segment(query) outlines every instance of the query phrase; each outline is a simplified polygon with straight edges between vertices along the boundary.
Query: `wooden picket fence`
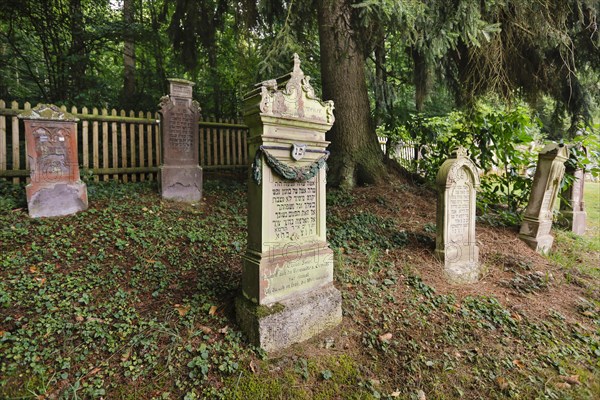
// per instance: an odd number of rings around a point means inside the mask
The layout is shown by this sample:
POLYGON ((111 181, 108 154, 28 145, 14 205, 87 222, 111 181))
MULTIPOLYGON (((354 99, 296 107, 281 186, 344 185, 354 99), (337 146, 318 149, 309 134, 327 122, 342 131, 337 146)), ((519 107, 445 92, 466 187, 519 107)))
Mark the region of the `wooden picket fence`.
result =
MULTIPOLYGON (((130 112, 94 108, 90 111, 85 106, 80 110, 73 106, 68 112, 79 117, 77 140, 80 166, 82 175, 89 174, 95 180, 143 181, 156 179, 161 159, 161 140, 159 116, 157 112, 130 112)), ((218 120, 212 119, 199 121, 199 163, 205 169, 245 168, 248 164, 247 139, 248 130, 246 126, 230 119, 218 120)), ((0 178, 12 179, 15 184, 26 181, 29 176, 29 162, 26 152, 24 127, 22 121, 17 118, 18 114, 31 108, 30 103, 25 103, 22 109, 14 100, 8 109, 5 101, 0 100, 0 178)), ((61 107, 66 112, 66 107, 61 107)))

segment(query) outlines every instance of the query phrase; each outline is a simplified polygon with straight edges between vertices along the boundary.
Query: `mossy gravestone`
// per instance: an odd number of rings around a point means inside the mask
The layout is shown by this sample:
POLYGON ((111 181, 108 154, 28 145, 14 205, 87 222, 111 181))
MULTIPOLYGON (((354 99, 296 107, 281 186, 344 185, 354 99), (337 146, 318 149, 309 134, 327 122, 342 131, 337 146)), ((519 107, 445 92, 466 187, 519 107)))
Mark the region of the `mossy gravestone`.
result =
POLYGON ((436 179, 438 191, 436 224, 437 230, 435 255, 443 263, 445 275, 451 282, 460 283, 468 283, 478 281, 480 274, 480 267, 478 259, 479 251, 476 241, 475 225, 476 207, 476 190, 479 186, 480 182, 476 167, 468 157, 465 149, 459 146, 442 165, 439 170, 436 179))
POLYGON ((545 146, 538 156, 538 161, 533 181, 529 202, 526 208, 519 234, 519 238, 525 242, 528 246, 540 253, 546 253, 551 249, 554 237, 550 234, 553 220, 553 215, 561 182, 565 171, 565 162, 569 156, 569 150, 562 144, 551 143, 545 146))
POLYGON ((300 68, 300 61, 295 54, 293 72, 281 78, 260 83, 245 99, 245 120, 249 128, 249 151, 254 157, 248 191, 248 247, 244 257, 242 281, 242 294, 236 301, 237 320, 252 342, 267 351, 274 351, 305 340, 341 322, 341 294, 333 285, 333 256, 326 240, 325 207, 326 161, 328 154, 325 134, 334 122, 332 101, 324 102, 316 97, 309 81, 300 68))
POLYGON ((199 160, 198 125, 200 114, 200 109, 198 103, 192 100, 192 87, 194 83, 186 80, 176 79, 169 79, 170 87, 170 95, 164 96, 160 102, 162 121, 162 142, 163 162, 160 168, 160 192, 163 198, 171 200, 189 202, 200 201, 202 194, 202 169, 198 164, 199 160))
POLYGON ((40 104, 34 108, 17 116, 24 120, 27 155, 29 160, 31 181, 26 187, 26 193, 30 217, 50 217, 68 215, 87 209, 88 203, 86 185, 80 180, 77 147, 77 124, 78 118, 53 105, 40 104))

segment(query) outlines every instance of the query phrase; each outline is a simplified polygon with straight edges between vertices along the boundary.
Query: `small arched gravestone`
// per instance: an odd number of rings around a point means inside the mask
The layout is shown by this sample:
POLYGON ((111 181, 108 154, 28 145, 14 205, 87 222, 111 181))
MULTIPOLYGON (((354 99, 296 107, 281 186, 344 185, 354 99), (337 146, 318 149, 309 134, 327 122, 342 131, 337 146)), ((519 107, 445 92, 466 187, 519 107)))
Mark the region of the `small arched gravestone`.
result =
POLYGON ((553 220, 553 215, 561 182, 565 171, 565 162, 569 157, 569 149, 562 144, 550 143, 539 153, 537 166, 533 181, 529 202, 525 211, 520 231, 519 238, 525 242, 529 247, 540 253, 546 253, 551 249, 554 238, 550 233, 553 220))
POLYGON ((27 152, 29 160, 31 182, 26 187, 26 192, 29 215, 34 218, 70 215, 87 209, 88 205, 86 184, 80 180, 77 146, 77 117, 62 110, 54 105, 40 104, 34 108, 17 115, 24 121, 27 152))
POLYGON ((481 185, 475 164, 468 158, 467 151, 459 146, 441 166, 436 178, 436 182, 438 190, 437 211, 437 230, 435 255, 444 265, 444 273, 450 281, 457 283, 469 283, 477 281, 480 275, 480 268, 478 260, 478 247, 476 243, 475 222, 476 200, 476 189, 481 185))

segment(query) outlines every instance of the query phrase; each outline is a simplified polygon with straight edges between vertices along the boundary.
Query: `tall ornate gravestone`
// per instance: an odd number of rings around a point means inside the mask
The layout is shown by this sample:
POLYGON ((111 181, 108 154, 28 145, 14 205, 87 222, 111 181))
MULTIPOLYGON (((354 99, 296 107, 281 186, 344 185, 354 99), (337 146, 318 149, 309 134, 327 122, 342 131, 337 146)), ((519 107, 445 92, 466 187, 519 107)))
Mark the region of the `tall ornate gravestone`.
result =
POLYGON ((54 105, 40 104, 34 108, 17 116, 24 121, 27 153, 29 160, 31 181, 26 187, 26 193, 30 217, 50 217, 68 215, 87 209, 88 203, 86 185, 80 180, 77 147, 77 118, 54 105))
POLYGON ((324 102, 317 98, 307 76, 301 71, 299 57, 295 54, 293 72, 281 78, 260 83, 245 99, 245 121, 250 130, 249 151, 254 157, 248 191, 248 246, 243 262, 242 293, 236 301, 237 320, 251 341, 267 351, 273 351, 307 339, 341 322, 341 294, 333 285, 333 256, 326 240, 325 207, 326 163, 329 154, 325 134, 334 123, 333 101, 324 102))
POLYGON ((550 234, 553 218, 553 214, 561 181, 565 170, 565 162, 569 156, 568 148, 562 144, 551 143, 545 146, 538 156, 538 161, 529 201, 523 219, 519 236, 528 246, 540 253, 546 253, 551 249, 554 237, 550 234))
POLYGON ((199 165, 198 148, 198 123, 200 115, 199 103, 192 100, 192 87, 194 83, 186 80, 178 79, 169 79, 170 87, 170 95, 164 96, 160 102, 162 121, 162 144, 163 162, 160 168, 160 192, 163 198, 171 200, 190 202, 200 201, 202 194, 202 170, 199 165))
POLYGON ((468 283, 478 281, 480 274, 480 267, 478 259, 479 251, 476 241, 475 225, 476 207, 476 189, 481 185, 475 164, 469 159, 465 148, 459 147, 453 151, 452 155, 441 166, 436 177, 436 182, 438 190, 436 226, 437 227, 435 256, 444 264, 444 273, 450 281, 457 283, 468 283))
POLYGON ((561 196, 563 200, 560 205, 560 214, 562 221, 570 230, 576 234, 581 235, 585 234, 586 226, 586 219, 587 215, 583 198, 585 181, 583 169, 578 168, 567 161, 565 173, 573 177, 573 181, 571 185, 567 187, 562 191, 561 196))

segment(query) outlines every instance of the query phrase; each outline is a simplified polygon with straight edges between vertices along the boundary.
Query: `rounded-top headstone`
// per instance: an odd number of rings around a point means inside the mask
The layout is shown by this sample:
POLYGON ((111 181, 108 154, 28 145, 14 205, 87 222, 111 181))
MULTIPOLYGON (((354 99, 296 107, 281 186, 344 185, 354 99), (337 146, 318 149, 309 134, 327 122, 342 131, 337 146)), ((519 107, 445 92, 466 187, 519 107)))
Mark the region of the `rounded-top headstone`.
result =
POLYGON ((480 186, 480 182, 476 166, 468 157, 467 151, 461 147, 457 147, 450 156, 441 166, 436 177, 436 182, 438 189, 437 212, 436 257, 444 263, 444 271, 446 276, 451 282, 462 283, 476 282, 479 278, 480 270, 478 259, 478 247, 476 243, 475 223, 476 207, 476 189, 480 186))

